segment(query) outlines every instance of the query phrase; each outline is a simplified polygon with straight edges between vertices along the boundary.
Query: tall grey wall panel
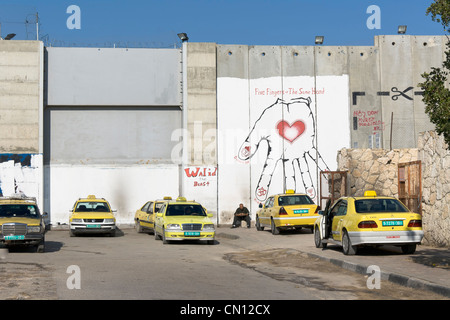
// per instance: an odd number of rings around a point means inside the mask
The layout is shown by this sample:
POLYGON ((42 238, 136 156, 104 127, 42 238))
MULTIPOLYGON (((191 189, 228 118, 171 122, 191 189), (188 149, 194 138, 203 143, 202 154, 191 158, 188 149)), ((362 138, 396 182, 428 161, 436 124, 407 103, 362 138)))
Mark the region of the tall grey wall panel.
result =
POLYGON ((70 108, 55 107, 46 109, 45 117, 46 127, 45 164, 76 164, 81 165, 104 164, 158 164, 171 163, 171 152, 179 141, 172 141, 172 132, 181 126, 181 111, 177 108, 109 108, 105 107, 99 108, 70 108))
POLYGON ((51 48, 46 48, 47 58, 47 105, 52 106, 179 106, 181 102, 181 54, 179 49, 134 49, 112 48, 51 48))

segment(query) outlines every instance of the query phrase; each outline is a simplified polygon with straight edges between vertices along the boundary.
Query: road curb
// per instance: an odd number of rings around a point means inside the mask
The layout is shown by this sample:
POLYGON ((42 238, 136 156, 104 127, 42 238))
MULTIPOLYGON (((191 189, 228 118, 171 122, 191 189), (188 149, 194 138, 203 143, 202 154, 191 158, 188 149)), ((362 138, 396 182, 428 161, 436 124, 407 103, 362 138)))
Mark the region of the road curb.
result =
MULTIPOLYGON (((402 275, 397 273, 387 272, 381 270, 381 279, 389 281, 396 284, 416 289, 420 289, 427 290, 439 294, 448 298, 450 298, 450 288, 433 283, 424 280, 402 275)), ((309 257, 316 258, 323 260, 350 271, 365 275, 369 275, 367 271, 369 266, 361 264, 357 264, 343 260, 333 258, 329 258, 316 254, 299 250, 300 251, 308 255, 309 257)))

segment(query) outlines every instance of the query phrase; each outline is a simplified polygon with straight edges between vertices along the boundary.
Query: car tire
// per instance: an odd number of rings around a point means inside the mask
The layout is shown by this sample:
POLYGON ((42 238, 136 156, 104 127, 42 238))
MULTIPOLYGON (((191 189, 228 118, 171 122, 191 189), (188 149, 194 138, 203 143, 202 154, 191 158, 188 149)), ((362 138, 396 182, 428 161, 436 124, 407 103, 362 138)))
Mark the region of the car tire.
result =
POLYGON ((160 235, 157 235, 159 234, 155 231, 157 230, 154 231, 154 236, 155 240, 160 240, 161 239, 160 235))
POLYGON ((163 244, 168 244, 169 242, 166 238, 165 234, 165 230, 163 227, 162 232, 162 236, 163 244))
POLYGON ((277 235, 281 232, 279 230, 275 225, 273 219, 271 219, 271 231, 273 235, 277 235))
POLYGON ((344 230, 343 232, 342 243, 343 251, 344 255, 355 255, 357 251, 357 247, 352 245, 351 241, 347 232, 347 231, 344 230))
POLYGON ((44 253, 45 251, 45 239, 42 239, 35 247, 36 252, 39 253, 44 253))
POLYGON ((260 217, 256 216, 256 220, 255 224, 257 231, 263 231, 264 229, 264 227, 261 227, 260 223, 259 218, 260 217))
POLYGON ((405 254, 414 254, 416 250, 416 244, 410 244, 406 245, 402 245, 401 248, 402 252, 405 254))
POLYGON ((143 232, 142 225, 141 227, 140 223, 138 219, 136 219, 135 224, 135 228, 137 233, 141 233, 143 232))
POLYGON ((316 226, 314 230, 314 239, 316 248, 321 248, 325 249, 327 247, 327 243, 323 243, 321 237, 319 228, 316 226))

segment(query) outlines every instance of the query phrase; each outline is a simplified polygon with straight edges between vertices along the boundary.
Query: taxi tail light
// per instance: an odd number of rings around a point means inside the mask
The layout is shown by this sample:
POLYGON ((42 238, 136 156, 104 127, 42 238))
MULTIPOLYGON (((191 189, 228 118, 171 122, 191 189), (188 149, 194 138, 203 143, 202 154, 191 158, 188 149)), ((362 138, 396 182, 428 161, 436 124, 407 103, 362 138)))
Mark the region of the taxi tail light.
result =
POLYGON ((422 220, 412 220, 408 223, 408 227, 412 228, 417 227, 422 227, 422 220))
POLYGON ((287 215, 287 213, 285 209, 283 208, 285 207, 281 207, 279 210, 279 215, 287 215))
POLYGON ((375 221, 362 221, 358 224, 358 228, 376 228, 378 227, 375 221))

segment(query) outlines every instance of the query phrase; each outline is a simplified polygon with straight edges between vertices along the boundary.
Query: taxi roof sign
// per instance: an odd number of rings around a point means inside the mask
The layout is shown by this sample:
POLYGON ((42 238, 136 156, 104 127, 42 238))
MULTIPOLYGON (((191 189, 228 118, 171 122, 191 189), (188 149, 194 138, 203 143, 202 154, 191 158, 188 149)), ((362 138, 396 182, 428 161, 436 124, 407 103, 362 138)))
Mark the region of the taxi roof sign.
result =
POLYGON ((179 197, 175 200, 178 202, 186 202, 186 198, 184 197, 179 197))
POLYGON ((293 194, 296 192, 292 189, 287 189, 286 192, 286 194, 293 194))
POLYGON ((377 196, 376 191, 372 190, 368 190, 364 192, 364 197, 375 197, 377 196))
POLYGON ((88 197, 86 198, 90 199, 94 199, 97 197, 94 195, 88 195, 88 197))
POLYGON ((166 196, 162 199, 165 200, 172 200, 172 197, 168 196, 166 196))

